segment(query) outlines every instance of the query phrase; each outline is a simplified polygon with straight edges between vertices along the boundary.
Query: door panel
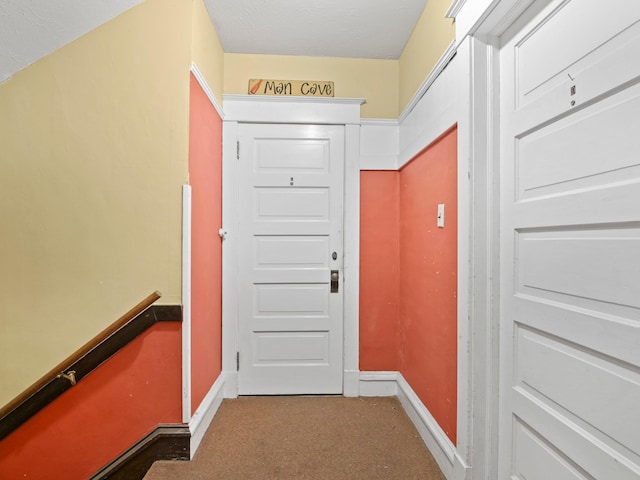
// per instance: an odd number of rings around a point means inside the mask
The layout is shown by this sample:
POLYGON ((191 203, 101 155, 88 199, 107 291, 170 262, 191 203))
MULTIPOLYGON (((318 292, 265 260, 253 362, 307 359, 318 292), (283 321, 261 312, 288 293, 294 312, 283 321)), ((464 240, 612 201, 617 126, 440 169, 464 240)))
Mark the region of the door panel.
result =
POLYGON ((330 278, 332 269, 342 275, 342 239, 344 148, 344 127, 330 126, 245 124, 240 126, 240 296, 239 394, 329 394, 342 392, 343 358, 342 287, 335 293, 330 293, 330 278))
POLYGON ((640 2, 615 1, 605 9, 595 0, 554 1, 544 12, 519 20, 501 50, 501 231, 501 298, 500 479, 640 479, 640 409, 640 264, 640 64, 625 56, 630 52, 640 52, 640 2))

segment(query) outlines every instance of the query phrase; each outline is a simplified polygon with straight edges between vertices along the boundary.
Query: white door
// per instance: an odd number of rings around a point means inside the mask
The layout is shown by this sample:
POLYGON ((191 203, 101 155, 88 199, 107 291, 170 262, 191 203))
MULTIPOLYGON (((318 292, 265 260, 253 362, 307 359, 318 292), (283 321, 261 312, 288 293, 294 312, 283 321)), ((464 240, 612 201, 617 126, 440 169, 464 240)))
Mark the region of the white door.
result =
POLYGON ((342 286, 343 238, 344 126, 244 124, 239 126, 240 201, 240 257, 239 356, 238 390, 240 395, 261 394, 342 394, 343 376, 343 290, 342 286))
POLYGON ((501 374, 500 479, 543 480, 587 479, 610 480, 640 479, 640 0, 575 0, 553 2, 542 9, 539 1, 506 33, 501 44, 501 374))

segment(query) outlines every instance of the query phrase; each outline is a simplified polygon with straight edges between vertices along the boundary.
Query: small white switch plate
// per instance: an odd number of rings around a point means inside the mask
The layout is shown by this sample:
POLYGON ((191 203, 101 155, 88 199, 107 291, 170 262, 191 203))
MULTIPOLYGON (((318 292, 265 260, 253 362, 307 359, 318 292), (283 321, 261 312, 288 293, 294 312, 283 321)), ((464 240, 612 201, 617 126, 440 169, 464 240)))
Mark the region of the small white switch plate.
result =
POLYGON ((444 209, 445 205, 443 204, 438 204, 437 217, 437 227, 442 228, 444 227, 444 209))

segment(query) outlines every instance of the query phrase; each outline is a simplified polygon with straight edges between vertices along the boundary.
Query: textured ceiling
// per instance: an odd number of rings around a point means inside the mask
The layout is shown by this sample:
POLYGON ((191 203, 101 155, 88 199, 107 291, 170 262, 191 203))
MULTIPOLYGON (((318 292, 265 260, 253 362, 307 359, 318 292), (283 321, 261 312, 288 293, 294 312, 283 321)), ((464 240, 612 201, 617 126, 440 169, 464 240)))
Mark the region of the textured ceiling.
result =
MULTIPOLYGON (((424 8, 426 0, 204 0, 225 51, 232 53, 243 53, 395 59, 399 57, 424 8)), ((143 0, 0 0, 0 83, 22 69, 120 14, 143 0)))
POLYGON ((15 73, 109 20, 143 0, 0 0, 0 83, 15 73))
POLYGON ((426 0, 204 0, 226 53, 247 53, 341 57, 395 59, 399 57, 426 4, 426 0))

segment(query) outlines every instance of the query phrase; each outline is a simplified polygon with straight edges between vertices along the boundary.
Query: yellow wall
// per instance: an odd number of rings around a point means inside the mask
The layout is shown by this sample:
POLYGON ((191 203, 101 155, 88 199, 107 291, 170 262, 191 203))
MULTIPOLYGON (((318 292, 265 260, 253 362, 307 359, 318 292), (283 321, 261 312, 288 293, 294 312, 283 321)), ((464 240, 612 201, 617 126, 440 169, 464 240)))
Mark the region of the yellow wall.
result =
POLYGON ((191 4, 170 0, 148 0, 24 70, 0 86, 0 218, 2 222, 0 254, 0 405, 4 404, 155 289, 164 293, 161 303, 181 302, 181 185, 187 180, 188 130, 188 97, 192 12, 191 4))
POLYGON ((249 78, 293 80, 315 80, 335 82, 335 97, 365 98, 368 102, 362 106, 361 113, 363 118, 397 118, 399 113, 398 104, 398 62, 394 60, 385 60, 267 55, 266 55, 235 54, 225 53, 224 58, 224 94, 247 94, 249 78))
POLYGON ((181 302, 181 187, 188 179, 188 100, 190 63, 195 62, 219 101, 223 93, 246 94, 249 78, 334 80, 336 96, 366 98, 362 111, 363 118, 396 118, 449 44, 455 34, 450 20, 441 18, 451 0, 430 0, 400 60, 387 60, 224 54, 202 1, 148 0, 0 84, 0 218, 2 222, 0 257, 0 405, 4 404, 153 290, 164 292, 160 304, 181 302))
POLYGON ((400 83, 399 94, 399 102, 400 112, 404 109, 455 37, 455 27, 452 19, 444 17, 453 0, 429 0, 399 60, 400 83))
POLYGON ((224 58, 224 53, 218 37, 207 11, 203 0, 194 0, 193 7, 192 53, 192 61, 198 68, 205 78, 209 87, 213 92, 220 105, 222 105, 224 58))

